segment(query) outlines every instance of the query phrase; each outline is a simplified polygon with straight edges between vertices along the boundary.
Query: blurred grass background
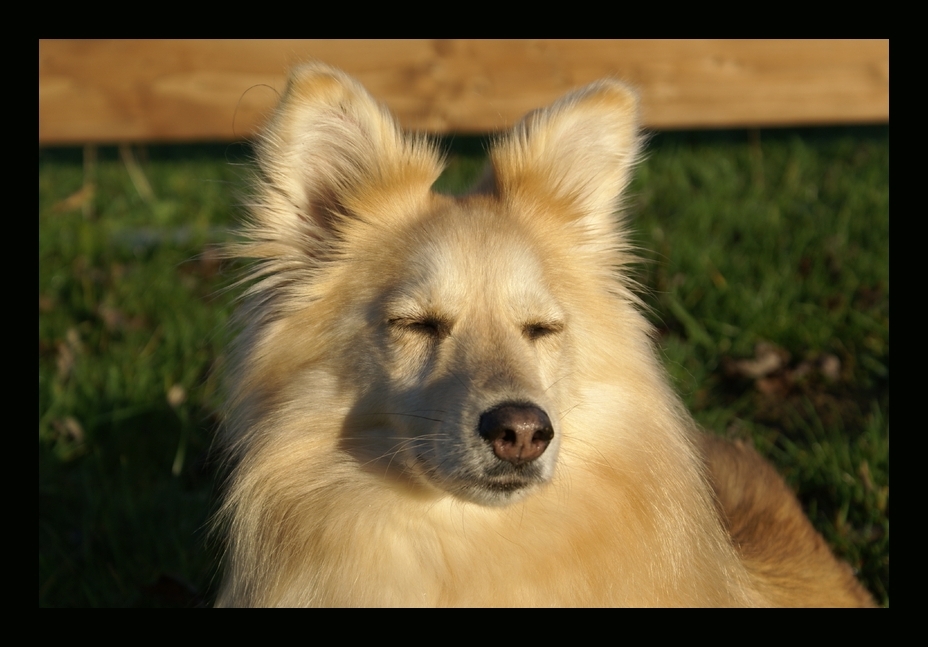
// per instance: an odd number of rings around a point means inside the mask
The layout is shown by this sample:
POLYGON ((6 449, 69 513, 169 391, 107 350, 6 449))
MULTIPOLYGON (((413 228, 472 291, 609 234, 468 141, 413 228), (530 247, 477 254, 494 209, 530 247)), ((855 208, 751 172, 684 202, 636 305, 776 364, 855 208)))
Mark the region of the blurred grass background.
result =
MULTIPOLYGON (((221 262, 215 248, 231 236, 247 186, 249 149, 244 145, 101 148, 94 163, 87 165, 79 149, 39 149, 39 606, 202 606, 210 604, 218 581, 218 544, 209 534, 209 519, 218 498, 221 471, 209 451, 216 428, 227 318, 234 307, 236 268, 221 262)), ((882 604, 889 604, 888 383, 889 127, 662 133, 652 137, 627 201, 633 238, 643 251, 639 271, 668 370, 690 409, 708 430, 733 438, 750 438, 796 489, 813 522, 882 604)), ((484 139, 446 138, 452 161, 439 186, 444 190, 462 189, 481 169, 484 139)))

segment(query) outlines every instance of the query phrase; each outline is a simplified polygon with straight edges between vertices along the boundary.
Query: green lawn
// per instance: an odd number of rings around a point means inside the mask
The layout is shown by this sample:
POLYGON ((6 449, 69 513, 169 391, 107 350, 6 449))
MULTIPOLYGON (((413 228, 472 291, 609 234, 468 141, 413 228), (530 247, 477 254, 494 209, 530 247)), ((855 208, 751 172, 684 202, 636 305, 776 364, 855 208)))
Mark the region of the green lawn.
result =
MULTIPOLYGON (((184 606, 209 604, 217 583, 217 543, 208 533, 221 475, 209 451, 218 422, 219 372, 227 339, 225 323, 234 306, 235 268, 221 263, 216 252, 240 214, 249 171, 245 146, 153 147, 138 152, 138 166, 123 161, 115 149, 101 148, 97 163, 86 171, 80 149, 41 150, 39 162, 39 606, 184 606)), ((717 434, 752 439, 794 486, 816 526, 883 604, 888 604, 889 542, 888 501, 889 388, 888 383, 889 135, 886 127, 658 134, 652 138, 627 202, 633 236, 643 253, 639 273, 669 372, 699 422, 717 434)), ((441 188, 457 189, 479 170, 479 139, 449 139, 454 156, 441 188)))

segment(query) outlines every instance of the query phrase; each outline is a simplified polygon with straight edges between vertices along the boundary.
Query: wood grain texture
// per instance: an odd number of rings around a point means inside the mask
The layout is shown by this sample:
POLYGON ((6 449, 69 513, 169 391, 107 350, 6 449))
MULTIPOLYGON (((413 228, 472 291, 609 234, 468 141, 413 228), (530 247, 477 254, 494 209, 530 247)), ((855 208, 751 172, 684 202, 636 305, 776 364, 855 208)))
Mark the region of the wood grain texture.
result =
POLYGON ((144 141, 229 141, 249 138, 276 103, 290 65, 315 58, 342 68, 361 82, 397 115, 405 128, 435 132, 487 132, 506 128, 528 111, 548 103, 572 89, 603 77, 617 77, 640 88, 645 126, 655 129, 880 123, 889 119, 889 44, 887 40, 731 41, 582 41, 469 41, 465 40, 345 41, 88 41, 64 40, 39 42, 39 145, 144 141))

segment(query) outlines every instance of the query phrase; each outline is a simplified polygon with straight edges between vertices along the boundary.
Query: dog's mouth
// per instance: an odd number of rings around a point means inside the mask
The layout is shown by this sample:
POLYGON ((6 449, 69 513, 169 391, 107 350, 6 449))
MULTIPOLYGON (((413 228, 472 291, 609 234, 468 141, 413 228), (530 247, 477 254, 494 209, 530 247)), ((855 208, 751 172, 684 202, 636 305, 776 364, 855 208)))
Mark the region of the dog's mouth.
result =
POLYGON ((531 483, 523 481, 515 482, 490 483, 486 484, 486 488, 491 491, 505 493, 516 492, 530 486, 531 483))
POLYGON ((441 483, 443 488, 460 498, 484 505, 499 506, 510 504, 523 498, 540 486, 548 482, 543 470, 537 465, 525 466, 521 469, 498 465, 480 474, 462 475, 450 482, 441 483), (501 475, 501 471, 509 472, 501 475))
POLYGON ((454 492, 455 495, 467 500, 486 506, 504 506, 522 499, 530 493, 536 486, 540 485, 540 481, 508 481, 504 482, 488 481, 468 484, 454 492))
MULTIPOLYGON (((504 506, 519 500, 549 480, 540 466, 534 464, 517 467, 501 463, 481 468, 473 465, 468 468, 461 466, 448 472, 441 468, 437 468, 427 456, 417 454, 417 462, 421 469, 420 474, 434 486, 460 499, 488 506, 504 506)), ((443 467, 448 468, 447 462, 443 467)))

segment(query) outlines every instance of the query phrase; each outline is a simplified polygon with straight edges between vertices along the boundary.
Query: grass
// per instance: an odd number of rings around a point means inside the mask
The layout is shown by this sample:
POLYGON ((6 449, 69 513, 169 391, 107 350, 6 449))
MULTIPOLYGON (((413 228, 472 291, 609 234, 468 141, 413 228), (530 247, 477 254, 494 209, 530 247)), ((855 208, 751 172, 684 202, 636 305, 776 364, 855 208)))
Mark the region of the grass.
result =
MULTIPOLYGON (((643 251, 639 274, 670 375, 699 422, 717 434, 749 439, 776 464, 797 492, 815 524, 883 605, 889 601, 888 442, 889 429, 888 348, 888 127, 772 131, 658 134, 651 141, 628 200, 632 236, 643 251)), ((217 546, 207 532, 221 477, 209 451, 218 420, 219 374, 227 338, 224 325, 234 305, 233 272, 218 261, 214 247, 226 239, 237 215, 236 198, 245 186, 247 149, 240 146, 152 147, 138 165, 103 147, 95 164, 86 169, 79 149, 39 151, 39 606, 193 606, 210 604, 217 582, 217 546)), ((457 189, 478 171, 480 141, 458 137, 443 188, 457 189)))

